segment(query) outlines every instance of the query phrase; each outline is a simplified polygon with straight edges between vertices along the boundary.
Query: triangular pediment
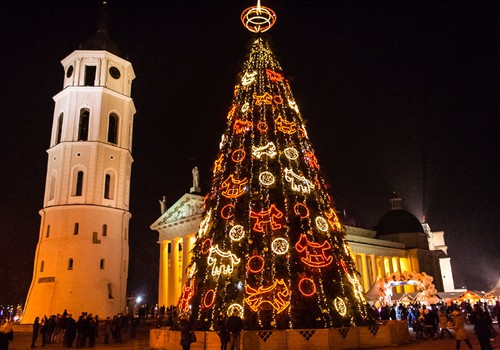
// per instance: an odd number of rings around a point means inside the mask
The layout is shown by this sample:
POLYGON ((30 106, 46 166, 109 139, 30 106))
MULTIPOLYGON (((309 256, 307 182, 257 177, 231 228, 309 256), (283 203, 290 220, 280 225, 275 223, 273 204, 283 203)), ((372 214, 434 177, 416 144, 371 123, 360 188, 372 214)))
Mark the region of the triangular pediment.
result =
POLYGON ((153 230, 158 230, 171 224, 184 219, 201 215, 204 211, 203 204, 203 198, 205 197, 199 195, 186 193, 175 203, 164 212, 150 227, 153 230))

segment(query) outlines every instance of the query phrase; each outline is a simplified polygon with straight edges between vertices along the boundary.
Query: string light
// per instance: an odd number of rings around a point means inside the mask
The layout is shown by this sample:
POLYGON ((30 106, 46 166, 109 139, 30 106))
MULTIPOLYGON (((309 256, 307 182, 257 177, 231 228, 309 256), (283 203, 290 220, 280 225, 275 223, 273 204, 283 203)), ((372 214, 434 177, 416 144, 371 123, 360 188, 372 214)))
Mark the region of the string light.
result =
POLYGON ((309 180, 304 177, 297 174, 291 169, 285 168, 285 180, 290 183, 291 187, 292 190, 297 192, 306 193, 310 193, 313 188, 315 187, 313 183, 309 180))
POLYGON ((308 266, 317 268, 321 267, 325 267, 331 264, 334 258, 330 255, 328 257, 325 253, 331 249, 331 245, 327 239, 322 244, 314 242, 309 241, 305 234, 301 234, 299 241, 295 245, 295 249, 300 253, 305 253, 305 257, 301 257, 301 261, 308 266))
POLYGON ((258 255, 253 255, 248 259, 247 266, 247 270, 252 273, 258 273, 262 271, 265 265, 265 262, 262 256, 258 255))
POLYGON ((297 132, 297 127, 295 122, 289 122, 283 119, 280 115, 276 120, 275 118, 275 124, 277 125, 277 129, 282 132, 291 135, 297 132))
POLYGON ((252 123, 251 122, 239 119, 237 120, 236 120, 233 127, 235 134, 243 133, 248 131, 251 129, 252 125, 252 123))
POLYGON ((236 179, 235 179, 233 174, 231 174, 222 184, 221 188, 226 190, 223 190, 221 194, 227 198, 236 198, 244 194, 246 191, 245 185, 248 183, 248 178, 244 178, 240 180, 236 179))
POLYGON ((281 82, 283 81, 283 77, 281 74, 271 70, 272 69, 266 69, 266 73, 269 79, 273 82, 281 82))
POLYGON ((289 249, 289 244, 286 239, 279 237, 281 238, 278 238, 274 239, 271 246, 274 253, 278 255, 283 255, 287 253, 289 249))
POLYGON ((246 156, 246 153, 244 149, 240 148, 233 151, 232 155, 231 159, 232 157, 233 162, 238 163, 244 160, 246 156))
POLYGON ((276 310, 278 314, 288 307, 290 303, 289 298, 291 294, 283 279, 279 279, 267 287, 261 286, 257 288, 253 288, 248 285, 245 286, 245 291, 248 296, 244 299, 248 306, 254 311, 258 311, 261 305, 264 303, 268 304, 276 310))
POLYGON ((269 186, 275 183, 275 178, 273 174, 267 171, 265 171, 260 174, 259 175, 259 179, 260 183, 266 186, 269 186))
POLYGON ((347 308, 345 303, 343 299, 339 297, 336 297, 333 302, 334 306, 336 310, 341 316, 345 316, 347 312, 347 308))
POLYGON ((241 80, 241 85, 246 86, 251 84, 254 82, 257 75, 257 71, 254 71, 250 73, 248 72, 245 73, 241 80))
POLYGON ((265 227, 269 224, 272 230, 279 230, 282 226, 277 220, 283 218, 283 214, 273 203, 268 210, 264 210, 259 212, 250 211, 250 218, 256 219, 255 223, 252 230, 259 232, 264 232, 265 227))
POLYGON ((209 254, 207 261, 207 265, 212 267, 212 276, 219 276, 223 274, 227 275, 232 273, 234 269, 234 265, 240 264, 240 259, 234 254, 229 251, 221 251, 217 245, 213 245, 215 246, 210 247, 209 254))
POLYGON ((295 148, 291 147, 287 148, 284 151, 285 156, 290 160, 295 160, 299 157, 299 153, 298 152, 295 148))
POLYGON ((309 217, 309 210, 305 204, 299 202, 294 205, 294 213, 302 219, 309 217))
POLYGON ((316 216, 315 222, 317 227, 320 231, 327 232, 328 230, 328 224, 327 220, 320 216, 318 216, 317 218, 316 216))
POLYGON ((211 289, 206 292, 204 297, 203 300, 203 304, 205 308, 211 308, 214 304, 216 299, 215 296, 215 291, 212 289, 211 289))
POLYGON ((226 220, 227 220, 234 216, 234 214, 235 206, 232 204, 226 204, 221 210, 221 217, 226 220))
POLYGON ((299 281, 298 286, 299 290, 302 295, 306 297, 310 297, 316 294, 316 286, 313 279, 305 277, 304 277, 299 281))
POLYGON ((243 226, 239 225, 234 225, 230 230, 229 235, 232 241, 239 241, 244 237, 245 233, 243 226))
POLYGON ((255 92, 253 95, 253 97, 255 101, 255 104, 259 106, 263 104, 267 104, 268 105, 272 104, 273 98, 273 96, 267 92, 265 92, 265 93, 261 95, 257 95, 255 92))
POLYGON ((199 233, 200 236, 204 236, 207 233, 209 226, 211 220, 212 212, 210 209, 204 219, 200 222, 199 233))
POLYGON ((266 145, 259 147, 252 146, 252 155, 255 157, 259 159, 264 155, 269 156, 267 157, 273 158, 275 157, 277 153, 275 144, 272 142, 268 142, 266 145))

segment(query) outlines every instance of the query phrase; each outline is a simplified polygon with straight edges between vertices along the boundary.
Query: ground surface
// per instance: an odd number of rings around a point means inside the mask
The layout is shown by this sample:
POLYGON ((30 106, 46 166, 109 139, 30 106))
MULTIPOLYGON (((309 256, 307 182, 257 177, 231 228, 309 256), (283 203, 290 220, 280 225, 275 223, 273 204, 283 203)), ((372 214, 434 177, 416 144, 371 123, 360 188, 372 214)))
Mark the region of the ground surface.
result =
MULTIPOLYGON (((103 344, 103 336, 97 338, 95 349, 119 349, 142 350, 149 349, 149 332, 151 325, 146 323, 141 323, 137 331, 137 337, 131 340, 129 332, 124 334, 122 343, 117 343, 103 344)), ((414 350, 418 349, 433 350, 451 350, 455 349, 455 339, 446 337, 442 339, 440 337, 436 340, 416 339, 414 332, 410 331, 411 343, 397 346, 371 348, 376 350, 395 349, 414 350)), ((30 349, 31 339, 31 332, 16 332, 14 335, 14 341, 9 345, 9 350, 26 350, 30 349)), ((467 329, 469 334, 469 338, 473 346, 473 349, 479 350, 480 346, 473 332, 472 327, 468 324, 467 329)), ((60 342, 55 344, 48 344, 42 349, 59 349, 64 348, 60 342)), ((493 343, 493 349, 500 349, 500 340, 497 336, 497 341, 493 343)), ((41 349, 41 337, 36 342, 37 347, 41 349)), ((469 348, 462 342, 461 350, 469 348)), ((500 333, 500 330, 495 323, 496 330, 500 333)), ((180 350, 181 346, 177 347, 180 350)))

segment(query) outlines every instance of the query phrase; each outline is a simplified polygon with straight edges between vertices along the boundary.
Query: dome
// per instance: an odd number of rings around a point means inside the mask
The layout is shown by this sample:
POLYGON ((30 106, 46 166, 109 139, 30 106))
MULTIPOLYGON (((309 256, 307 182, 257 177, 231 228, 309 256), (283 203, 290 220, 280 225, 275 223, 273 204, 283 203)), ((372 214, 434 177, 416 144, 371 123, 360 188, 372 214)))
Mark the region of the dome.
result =
POLYGON ((118 47, 115 42, 110 39, 107 31, 103 30, 98 30, 96 34, 82 44, 81 43, 80 50, 104 50, 121 57, 120 51, 118 47))
POLYGON ((423 228, 419 220, 412 214, 402 209, 398 209, 394 210, 391 210, 384 215, 380 220, 376 226, 377 236, 399 233, 424 233, 423 228))

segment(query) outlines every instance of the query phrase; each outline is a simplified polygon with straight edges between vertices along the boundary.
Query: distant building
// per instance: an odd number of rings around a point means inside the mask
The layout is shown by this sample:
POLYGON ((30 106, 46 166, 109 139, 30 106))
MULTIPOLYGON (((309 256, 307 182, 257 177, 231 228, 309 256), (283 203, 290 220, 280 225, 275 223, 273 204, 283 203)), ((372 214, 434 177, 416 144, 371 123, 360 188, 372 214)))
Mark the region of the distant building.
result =
POLYGON ((135 77, 131 64, 120 56, 118 48, 108 37, 106 15, 103 11, 97 33, 61 62, 64 69, 63 88, 54 98, 55 103, 48 159, 45 191, 38 242, 35 257, 32 282, 28 294, 22 322, 31 324, 36 317, 61 313, 66 309, 70 313, 78 315, 85 310, 104 318, 125 310, 129 252, 128 237, 130 215, 129 200, 132 157, 132 132, 135 107, 130 95, 132 81, 135 77))
MULTIPOLYGON (((379 278, 397 272, 401 273, 405 271, 418 273, 425 272, 434 278, 433 282, 439 292, 450 292, 455 290, 452 271, 443 232, 432 232, 427 223, 422 224, 415 216, 403 209, 401 199, 394 194, 390 199, 390 210, 380 220, 375 229, 366 229, 345 224, 344 227, 357 269, 361 275, 360 281, 366 293, 379 278)), ((203 211, 203 196, 195 194, 185 194, 149 227, 159 233, 160 255, 159 292, 158 301, 159 305, 173 305, 177 304, 190 261, 190 251, 200 224, 203 211)), ((415 292, 414 285, 396 287, 397 292, 415 292)))

